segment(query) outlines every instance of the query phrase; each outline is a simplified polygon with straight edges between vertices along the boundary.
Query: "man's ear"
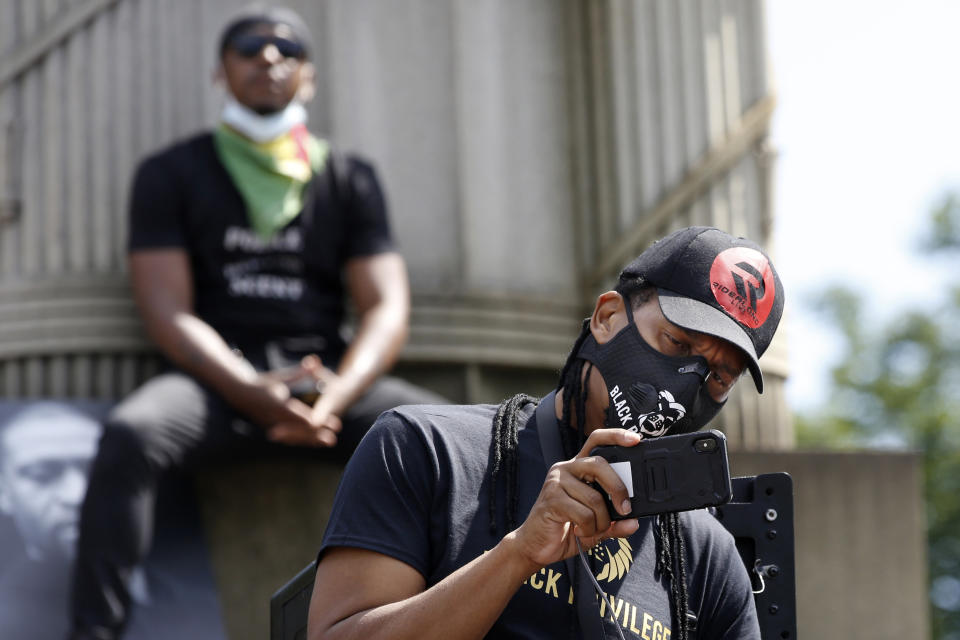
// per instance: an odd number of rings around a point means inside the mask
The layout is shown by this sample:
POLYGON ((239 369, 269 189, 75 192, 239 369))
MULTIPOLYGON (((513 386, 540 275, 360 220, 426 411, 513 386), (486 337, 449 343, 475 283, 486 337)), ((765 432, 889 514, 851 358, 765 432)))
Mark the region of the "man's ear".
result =
POLYGON ((619 332, 627 323, 624 299, 620 294, 614 291, 609 291, 600 295, 597 300, 590 321, 590 330, 598 344, 604 344, 619 332))

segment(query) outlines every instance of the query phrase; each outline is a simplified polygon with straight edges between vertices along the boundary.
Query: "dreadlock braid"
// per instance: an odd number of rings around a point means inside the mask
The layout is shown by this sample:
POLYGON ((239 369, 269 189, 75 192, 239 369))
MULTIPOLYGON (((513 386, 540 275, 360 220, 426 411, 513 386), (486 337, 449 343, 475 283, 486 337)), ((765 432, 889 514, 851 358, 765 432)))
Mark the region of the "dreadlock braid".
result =
MULTIPOLYGON (((518 433, 525 405, 538 400, 524 394, 518 394, 500 404, 493 420, 493 435, 491 447, 491 483, 489 509, 491 533, 496 533, 497 525, 496 493, 500 478, 506 472, 507 532, 517 527, 519 491, 518 458, 517 453, 518 433)), ((561 440, 565 455, 572 457, 579 451, 586 439, 585 422, 589 378, 594 365, 576 356, 590 332, 590 318, 584 320, 581 330, 560 373, 558 387, 562 394, 562 412, 560 420, 561 440)), ((667 576, 670 586, 671 611, 676 640, 688 640, 687 610, 688 606, 685 552, 682 528, 678 514, 669 512, 657 518, 655 535, 657 560, 656 571, 658 575, 667 576)), ((652 300, 655 288, 642 278, 622 279, 615 290, 630 302, 631 311, 652 300)))
POLYGON ((576 357, 583 342, 589 334, 589 319, 585 319, 582 325, 581 332, 576 340, 560 375, 558 390, 562 390, 561 441, 565 455, 573 457, 579 451, 586 439, 585 422, 588 381, 593 364, 576 357), (574 417, 576 417, 576 429, 571 428, 574 424, 574 417))
POLYGON ((659 575, 668 577, 670 585, 670 598, 674 632, 673 637, 677 640, 688 640, 687 614, 688 606, 688 597, 686 579, 685 549, 679 515, 675 513, 667 513, 659 516, 656 521, 657 531, 657 554, 656 571, 659 575))
POLYGON ((518 462, 517 449, 519 425, 523 407, 530 403, 536 403, 537 399, 525 394, 518 394, 500 404, 494 418, 493 425, 494 430, 491 446, 491 480, 489 509, 491 534, 496 534, 496 500, 497 490, 502 470, 507 474, 505 479, 507 507, 507 531, 513 530, 516 526, 518 498, 518 462))

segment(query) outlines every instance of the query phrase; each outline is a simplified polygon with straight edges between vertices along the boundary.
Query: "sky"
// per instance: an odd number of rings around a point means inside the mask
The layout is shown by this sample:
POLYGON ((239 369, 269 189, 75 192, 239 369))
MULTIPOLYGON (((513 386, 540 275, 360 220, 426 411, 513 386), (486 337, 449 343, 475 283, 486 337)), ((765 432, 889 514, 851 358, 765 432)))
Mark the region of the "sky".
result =
POLYGON ((777 155, 774 183, 775 228, 773 254, 787 293, 787 335, 791 373, 787 387, 788 402, 794 410, 812 410, 826 400, 829 390, 829 367, 839 358, 839 339, 813 311, 812 299, 832 284, 844 284, 865 294, 870 321, 877 324, 912 305, 930 305, 943 297, 950 265, 920 259, 916 247, 927 215, 947 188, 960 186, 960 0, 803 0, 766 0, 767 40, 773 89, 778 99, 770 136, 777 155))

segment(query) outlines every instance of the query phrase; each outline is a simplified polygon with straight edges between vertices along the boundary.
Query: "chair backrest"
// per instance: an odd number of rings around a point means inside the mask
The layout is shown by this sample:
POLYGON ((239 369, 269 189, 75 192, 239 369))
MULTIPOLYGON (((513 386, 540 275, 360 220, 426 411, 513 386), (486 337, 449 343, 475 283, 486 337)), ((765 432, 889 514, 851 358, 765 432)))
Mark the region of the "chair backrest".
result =
POLYGON ((273 594, 270 600, 270 640, 306 640, 309 605, 316 572, 316 560, 314 560, 283 586, 273 594))
MULTIPOLYGON (((796 640, 796 612, 793 495, 791 476, 783 472, 747 477, 738 477, 731 480, 733 495, 731 502, 715 509, 715 516, 734 537, 739 552, 753 583, 762 640, 796 640)), ((309 606, 316 570, 315 559, 272 596, 270 603, 271 633, 270 640, 305 640, 309 606)))

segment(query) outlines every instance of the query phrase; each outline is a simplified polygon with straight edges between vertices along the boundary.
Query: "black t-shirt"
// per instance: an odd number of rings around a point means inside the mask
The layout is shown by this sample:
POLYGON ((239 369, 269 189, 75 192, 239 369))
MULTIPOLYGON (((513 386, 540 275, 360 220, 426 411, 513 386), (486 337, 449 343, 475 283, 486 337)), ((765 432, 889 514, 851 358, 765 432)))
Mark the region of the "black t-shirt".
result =
MULTIPOLYGON (((405 562, 424 576, 429 587, 496 545, 506 531, 491 533, 488 506, 490 486, 488 462, 495 405, 402 407, 382 415, 354 453, 341 480, 320 552, 335 546, 357 547, 382 553, 405 562)), ((681 514, 685 537, 690 610, 698 617, 698 632, 691 637, 733 640, 759 640, 760 636, 749 578, 729 533, 708 512, 700 510, 681 514)), ((618 637, 612 625, 619 624, 626 637, 666 640, 670 637, 669 583, 653 575, 656 560, 653 518, 641 518, 639 531, 628 538, 602 541, 589 554, 595 575, 607 597, 597 608, 605 623, 607 638, 618 637)), ((576 622, 575 598, 586 597, 596 602, 595 591, 583 594, 572 588, 565 563, 559 561, 526 579, 488 634, 487 638, 567 638, 576 622)), ((531 415, 519 433, 519 517, 522 522, 538 496, 547 470, 540 448, 535 416, 531 415)), ((498 505, 505 504, 501 482, 498 505)))
POLYGON ((297 217, 266 242, 249 225, 244 201, 217 156, 211 134, 201 134, 142 161, 134 180, 130 209, 129 251, 177 247, 186 250, 191 260, 196 313, 231 343, 244 349, 257 349, 270 339, 304 339, 307 351, 318 352, 327 364, 336 364, 345 347, 339 332, 344 318, 344 287, 340 271, 348 260, 394 249, 384 201, 374 169, 358 158, 336 156, 337 169, 328 158, 323 171, 304 188, 304 208, 297 217))

